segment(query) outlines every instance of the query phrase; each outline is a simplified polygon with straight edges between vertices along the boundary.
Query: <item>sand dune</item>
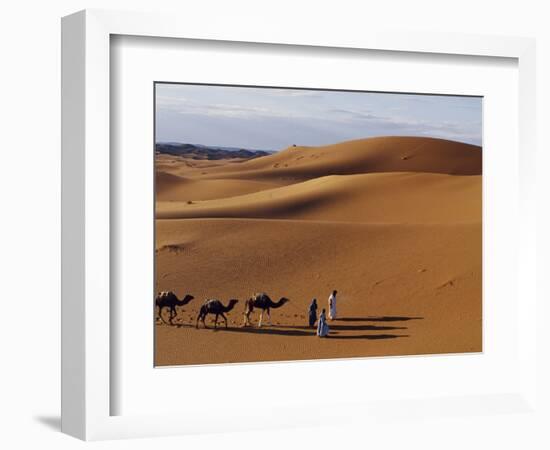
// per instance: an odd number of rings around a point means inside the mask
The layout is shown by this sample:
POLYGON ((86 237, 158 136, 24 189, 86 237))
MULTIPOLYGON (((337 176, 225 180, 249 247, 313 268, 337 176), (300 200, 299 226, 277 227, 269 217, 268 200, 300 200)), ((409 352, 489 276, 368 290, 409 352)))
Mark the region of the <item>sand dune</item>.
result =
POLYGON ((377 173, 345 176, 329 176, 291 185, 240 196, 188 204, 184 202, 158 202, 157 207, 157 218, 237 217, 302 219, 307 220, 327 220, 378 223, 450 223, 479 222, 481 218, 481 176, 455 176, 426 173, 377 173))
POLYGON ((354 356, 481 351, 481 226, 477 224, 449 225, 374 225, 275 220, 228 219, 157 220, 157 290, 174 289, 180 296, 190 291, 197 298, 180 315, 182 327, 158 326, 156 365, 211 362, 283 360, 354 356), (275 327, 263 330, 239 328, 242 322, 243 300, 257 290, 264 290, 274 297, 287 296, 292 301, 272 314, 275 327), (314 296, 324 308, 329 292, 336 287, 340 290, 339 310, 344 320, 333 323, 333 338, 326 341, 316 338, 311 330, 305 329, 307 306, 314 296), (229 315, 231 329, 227 331, 196 330, 192 327, 202 299, 214 296, 225 301, 236 296, 241 301, 229 315))
POLYGON ((188 178, 165 172, 157 172, 156 177, 156 196, 157 202, 176 201, 184 202, 201 200, 220 199, 237 196, 254 192, 258 192, 275 187, 277 184, 250 180, 222 179, 204 180, 188 178))
POLYGON ((212 167, 203 176, 207 178, 215 178, 222 175, 227 178, 253 179, 276 179, 305 180, 333 174, 340 175, 379 172, 422 172, 461 175, 481 175, 481 149, 473 145, 439 139, 415 137, 381 137, 344 142, 332 145, 316 147, 291 147, 272 155, 244 162, 240 164, 212 167))
POLYGON ((482 351, 482 213, 482 155, 480 147, 432 138, 387 137, 351 141, 323 147, 293 147, 272 155, 250 160, 198 161, 166 155, 156 155, 156 290, 173 290, 180 296, 190 292, 196 297, 178 316, 176 328, 156 323, 155 365, 168 365, 287 360, 362 356, 470 352, 482 351), (273 328, 242 328, 243 301, 256 291, 265 291, 274 298, 288 296, 292 302, 273 312, 273 328), (338 289, 340 320, 331 323, 330 339, 318 339, 306 325, 307 305, 314 296, 324 308, 331 289, 338 289), (202 300, 214 297, 226 302, 235 297, 242 301, 229 314, 229 330, 195 330, 193 326, 202 300))

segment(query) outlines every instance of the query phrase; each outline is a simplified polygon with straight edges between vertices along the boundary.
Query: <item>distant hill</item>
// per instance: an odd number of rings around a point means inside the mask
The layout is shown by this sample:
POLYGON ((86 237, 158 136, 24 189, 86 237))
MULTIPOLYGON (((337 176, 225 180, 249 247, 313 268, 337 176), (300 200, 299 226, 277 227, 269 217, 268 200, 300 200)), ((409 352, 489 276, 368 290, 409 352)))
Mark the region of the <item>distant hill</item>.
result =
POLYGON ((246 159, 252 159, 264 156, 269 156, 271 152, 260 150, 252 150, 239 148, 225 147, 216 147, 184 143, 157 143, 155 149, 157 153, 188 157, 189 158, 199 160, 215 160, 239 158, 246 159))

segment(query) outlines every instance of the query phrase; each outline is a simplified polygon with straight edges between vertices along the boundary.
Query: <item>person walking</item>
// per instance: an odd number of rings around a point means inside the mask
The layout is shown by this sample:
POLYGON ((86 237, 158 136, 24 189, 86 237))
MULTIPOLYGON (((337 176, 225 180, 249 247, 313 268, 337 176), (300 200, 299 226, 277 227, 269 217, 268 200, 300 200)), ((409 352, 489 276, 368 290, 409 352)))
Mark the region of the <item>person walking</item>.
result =
POLYGON ((329 327, 326 318, 326 314, 325 309, 323 309, 319 317, 319 319, 317 329, 317 336, 322 337, 324 337, 328 336, 329 332, 329 327))
POLYGON ((334 320, 337 318, 337 310, 336 305, 337 301, 336 299, 337 291, 333 290, 332 294, 330 295, 328 300, 329 308, 329 319, 334 320))
POLYGON ((309 327, 313 328, 314 327, 317 320, 317 310, 318 308, 316 298, 314 298, 311 303, 309 307, 308 315, 309 319, 309 327))

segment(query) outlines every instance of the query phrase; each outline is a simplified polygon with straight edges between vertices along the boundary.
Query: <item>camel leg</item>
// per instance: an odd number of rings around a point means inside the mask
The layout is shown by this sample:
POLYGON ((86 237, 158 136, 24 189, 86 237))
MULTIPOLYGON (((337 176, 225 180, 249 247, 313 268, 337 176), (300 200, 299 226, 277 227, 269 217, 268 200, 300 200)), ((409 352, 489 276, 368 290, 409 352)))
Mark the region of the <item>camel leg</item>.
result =
POLYGON ((169 321, 170 325, 173 325, 173 319, 174 315, 173 312, 173 308, 170 308, 169 313, 169 321))
POLYGON ((162 321, 162 318, 160 312, 160 308, 159 306, 155 306, 155 316, 156 314, 155 320, 159 319, 160 320, 162 321))
POLYGON ((220 315, 216 314, 215 317, 215 327, 213 328, 217 329, 218 316, 220 315))
POLYGON ((168 324, 164 318, 163 319, 162 312, 162 307, 159 307, 159 316, 162 322, 166 324, 168 324))
POLYGON ((262 322, 264 310, 262 310, 260 314, 260 318, 259 320, 258 327, 261 328, 262 324, 262 322))
POLYGON ((268 307, 267 311, 268 319, 268 325, 270 326, 272 325, 271 323, 270 310, 268 307))
POLYGON ((222 312, 221 315, 225 322, 225 328, 228 328, 228 323, 227 318, 222 312))

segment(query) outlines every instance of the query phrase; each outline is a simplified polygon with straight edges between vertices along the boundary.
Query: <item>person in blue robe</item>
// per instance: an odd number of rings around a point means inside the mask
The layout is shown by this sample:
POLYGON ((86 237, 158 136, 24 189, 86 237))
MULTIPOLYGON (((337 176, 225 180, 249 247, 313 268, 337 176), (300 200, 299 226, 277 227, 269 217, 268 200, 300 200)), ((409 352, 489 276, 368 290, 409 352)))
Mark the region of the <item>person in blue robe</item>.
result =
POLYGON ((317 336, 322 337, 327 337, 329 333, 329 326, 327 322, 326 313, 325 309, 323 309, 319 317, 317 329, 317 336))

